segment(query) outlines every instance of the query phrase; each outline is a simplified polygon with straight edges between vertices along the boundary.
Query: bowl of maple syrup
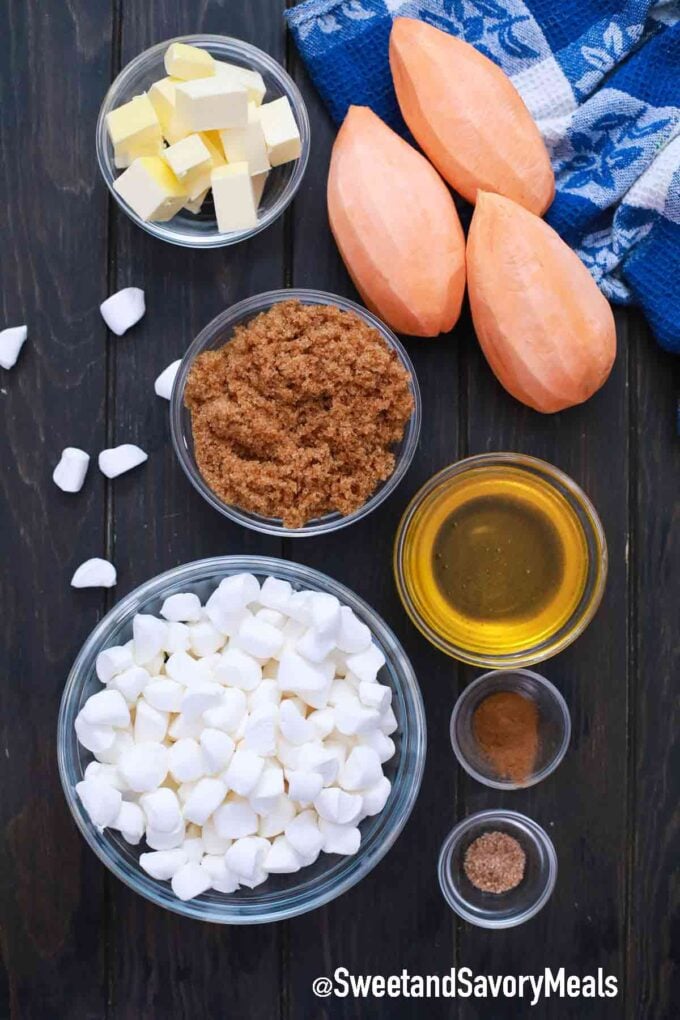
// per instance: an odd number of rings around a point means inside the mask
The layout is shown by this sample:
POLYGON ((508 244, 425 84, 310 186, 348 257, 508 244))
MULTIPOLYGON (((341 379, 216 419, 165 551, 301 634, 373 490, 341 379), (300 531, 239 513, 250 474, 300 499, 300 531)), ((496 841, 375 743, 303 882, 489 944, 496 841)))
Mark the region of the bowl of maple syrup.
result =
POLYGON ((520 454, 496 453, 467 458, 442 470, 425 484, 408 505, 397 531, 394 554, 395 577, 401 599, 414 624, 438 648, 463 662, 495 668, 527 666, 552 656, 573 642, 591 621, 601 601, 607 575, 607 549, 603 528, 591 501, 570 477, 546 462, 520 454))

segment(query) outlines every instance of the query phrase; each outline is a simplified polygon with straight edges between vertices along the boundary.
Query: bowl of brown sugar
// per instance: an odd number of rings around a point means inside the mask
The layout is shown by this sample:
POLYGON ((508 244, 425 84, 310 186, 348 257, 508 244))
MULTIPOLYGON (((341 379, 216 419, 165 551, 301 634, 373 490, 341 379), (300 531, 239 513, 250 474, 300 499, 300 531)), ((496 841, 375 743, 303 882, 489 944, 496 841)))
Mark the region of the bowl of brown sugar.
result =
POLYGON ((215 510, 245 526, 264 533, 295 537, 321 534, 342 528, 366 516, 394 491, 409 467, 417 445, 421 420, 421 399, 414 370, 407 353, 394 334, 371 312, 347 299, 319 291, 292 289, 263 293, 232 306, 203 329, 186 352, 175 381, 171 403, 171 428, 174 450, 191 483, 215 510))
POLYGON ((478 678, 465 688, 454 706, 450 724, 450 736, 455 755, 465 770, 482 784, 498 789, 519 789, 535 785, 553 772, 562 760, 570 743, 571 725, 569 710, 563 697, 553 684, 539 674, 526 669, 492 671, 478 678))

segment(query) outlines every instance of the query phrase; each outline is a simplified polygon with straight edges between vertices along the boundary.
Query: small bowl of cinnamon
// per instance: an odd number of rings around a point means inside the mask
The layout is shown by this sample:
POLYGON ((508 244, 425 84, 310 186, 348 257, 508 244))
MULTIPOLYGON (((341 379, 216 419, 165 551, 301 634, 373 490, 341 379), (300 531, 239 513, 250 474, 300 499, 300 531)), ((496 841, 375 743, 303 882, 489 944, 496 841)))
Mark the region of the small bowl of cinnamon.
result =
POLYGON ((485 785, 498 789, 522 789, 539 783, 555 770, 566 753, 571 735, 570 714, 564 698, 552 683, 537 673, 525 669, 492 671, 478 678, 465 689, 456 702, 451 718, 450 733, 454 752, 462 767, 474 778, 485 785))

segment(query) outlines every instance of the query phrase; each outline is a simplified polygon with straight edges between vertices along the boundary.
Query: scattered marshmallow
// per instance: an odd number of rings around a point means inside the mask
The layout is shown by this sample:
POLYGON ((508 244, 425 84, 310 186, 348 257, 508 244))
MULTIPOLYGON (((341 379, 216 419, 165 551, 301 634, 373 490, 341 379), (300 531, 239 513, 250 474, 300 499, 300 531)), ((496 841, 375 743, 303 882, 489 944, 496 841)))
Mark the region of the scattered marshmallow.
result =
POLYGON ((156 395, 166 400, 170 400, 175 379, 181 363, 181 359, 178 359, 166 367, 155 380, 154 387, 156 395))
POLYGON ((71 586, 78 588, 100 587, 109 588, 115 586, 117 579, 117 573, 113 564, 103 558, 91 558, 81 564, 76 570, 71 580, 71 586))
POLYGON ((106 477, 113 479, 146 461, 149 457, 141 448, 133 444, 122 444, 117 447, 106 449, 100 452, 98 459, 99 468, 106 477))
POLYGON ((121 336, 145 315, 145 295, 142 289, 134 287, 124 288, 107 298, 100 306, 100 312, 109 330, 118 336, 121 336))
POLYGON ((10 327, 0 331, 0 366, 6 370, 10 369, 15 365, 22 347, 27 338, 27 326, 23 325, 16 327, 10 327))
POLYGON ((67 493, 76 493, 80 491, 84 483, 89 464, 90 458, 86 452, 78 448, 67 447, 62 450, 61 457, 53 472, 52 478, 56 485, 63 491, 67 493))

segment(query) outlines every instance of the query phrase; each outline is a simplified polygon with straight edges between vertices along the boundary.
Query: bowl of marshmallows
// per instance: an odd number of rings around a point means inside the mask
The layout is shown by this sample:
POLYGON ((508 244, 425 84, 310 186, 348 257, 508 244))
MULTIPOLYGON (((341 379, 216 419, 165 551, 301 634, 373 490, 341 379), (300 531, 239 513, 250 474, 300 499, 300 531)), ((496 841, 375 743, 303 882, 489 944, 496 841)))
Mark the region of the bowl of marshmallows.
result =
POLYGON ((371 608, 348 589, 315 570, 281 560, 230 555, 180 566, 142 585, 116 605, 89 636, 74 665, 63 693, 58 729, 59 768, 66 799, 83 836, 105 865, 136 892, 176 913, 218 923, 259 923, 292 917, 328 902, 359 882, 394 844, 415 803, 425 763, 426 731, 421 693, 411 666, 395 636, 371 608))

